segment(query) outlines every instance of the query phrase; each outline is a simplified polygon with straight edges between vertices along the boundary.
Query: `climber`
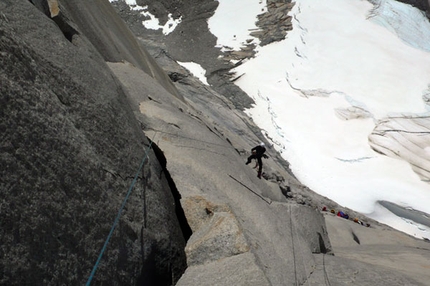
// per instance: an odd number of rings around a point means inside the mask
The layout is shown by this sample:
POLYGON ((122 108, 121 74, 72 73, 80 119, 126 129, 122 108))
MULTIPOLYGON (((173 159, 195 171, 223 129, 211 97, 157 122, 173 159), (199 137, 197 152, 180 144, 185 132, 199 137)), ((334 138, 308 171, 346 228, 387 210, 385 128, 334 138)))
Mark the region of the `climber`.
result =
POLYGON ((261 178, 262 166, 262 157, 267 158, 269 157, 265 154, 264 154, 266 150, 265 145, 264 143, 259 143, 261 144, 251 149, 252 155, 247 158, 246 166, 247 165, 251 162, 252 159, 256 159, 258 162, 259 169, 258 170, 258 174, 257 176, 260 180, 261 178))

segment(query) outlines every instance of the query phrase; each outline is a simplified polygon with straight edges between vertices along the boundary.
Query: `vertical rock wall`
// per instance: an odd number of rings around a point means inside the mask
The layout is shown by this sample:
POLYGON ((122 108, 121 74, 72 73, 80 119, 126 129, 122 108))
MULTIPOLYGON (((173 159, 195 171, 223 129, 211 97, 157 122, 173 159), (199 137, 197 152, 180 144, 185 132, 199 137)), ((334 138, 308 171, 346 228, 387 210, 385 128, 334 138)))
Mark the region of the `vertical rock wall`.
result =
MULTIPOLYGON (((185 241, 175 214, 175 203, 165 174, 133 114, 122 88, 105 63, 104 55, 88 39, 85 31, 73 22, 70 15, 62 14, 63 18, 51 19, 51 14, 25 0, 0 1, 0 129, 2 136, 0 143, 0 257, 0 285, 83 285, 88 278, 145 154, 149 152, 117 226, 99 264, 93 280, 94 284, 115 285, 131 285, 148 283, 159 285, 170 285, 181 276, 186 266, 184 251, 185 241)), ((83 21, 99 21, 103 14, 75 14, 83 21)), ((110 15, 103 19, 121 29, 122 21, 110 15)), ((67 0, 67 8, 72 11, 80 2, 67 0)), ((96 27, 95 32, 107 32, 96 27)))

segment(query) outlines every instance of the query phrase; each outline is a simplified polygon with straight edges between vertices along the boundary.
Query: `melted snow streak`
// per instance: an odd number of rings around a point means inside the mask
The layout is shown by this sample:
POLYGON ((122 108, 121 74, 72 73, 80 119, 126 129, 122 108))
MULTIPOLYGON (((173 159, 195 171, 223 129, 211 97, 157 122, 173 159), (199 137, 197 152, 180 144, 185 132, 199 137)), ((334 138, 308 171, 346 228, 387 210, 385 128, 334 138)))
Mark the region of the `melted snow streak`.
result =
POLYGON ((430 21, 426 18, 425 13, 413 7, 396 1, 384 0, 373 0, 374 6, 367 18, 385 27, 397 35, 401 39, 408 44, 419 49, 430 52, 430 21))

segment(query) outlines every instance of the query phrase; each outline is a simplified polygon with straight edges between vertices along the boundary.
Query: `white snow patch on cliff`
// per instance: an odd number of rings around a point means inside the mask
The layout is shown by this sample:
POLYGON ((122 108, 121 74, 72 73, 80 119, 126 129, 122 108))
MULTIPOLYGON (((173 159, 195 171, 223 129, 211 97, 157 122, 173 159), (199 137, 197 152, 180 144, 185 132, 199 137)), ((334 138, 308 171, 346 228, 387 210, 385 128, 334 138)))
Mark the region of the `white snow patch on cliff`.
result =
MULTIPOLYGON (((168 14, 168 20, 164 25, 160 25, 160 20, 148 11, 148 6, 141 6, 137 4, 135 0, 124 0, 127 5, 129 5, 131 10, 140 12, 140 14, 146 17, 149 17, 149 20, 142 21, 142 25, 147 29, 157 30, 161 29, 164 35, 167 35, 174 31, 177 26, 182 22, 182 17, 175 19, 173 18, 172 14, 168 14)), ((112 3, 120 0, 109 0, 112 3)))
POLYGON ((193 62, 178 62, 178 64, 179 64, 191 72, 191 74, 198 78, 203 84, 208 85, 209 85, 205 76, 206 72, 207 71, 198 64, 193 62))

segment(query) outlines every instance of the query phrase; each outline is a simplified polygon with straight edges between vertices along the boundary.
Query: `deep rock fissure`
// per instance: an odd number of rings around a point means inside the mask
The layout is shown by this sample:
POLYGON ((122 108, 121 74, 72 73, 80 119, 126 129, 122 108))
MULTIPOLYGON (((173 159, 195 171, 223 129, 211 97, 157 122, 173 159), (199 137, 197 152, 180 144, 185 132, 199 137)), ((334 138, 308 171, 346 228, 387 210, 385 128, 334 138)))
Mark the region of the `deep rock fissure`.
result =
POLYGON ((65 21, 62 17, 58 16, 52 18, 62 32, 66 39, 70 42, 72 42, 75 35, 79 35, 79 33, 65 21))
POLYGON ((57 14, 58 10, 56 14, 52 15, 50 10, 50 6, 46 0, 29 0, 30 4, 31 3, 43 13, 48 17, 54 21, 61 31, 65 37, 69 42, 72 42, 73 38, 75 35, 79 35, 78 31, 71 26, 60 12, 60 14, 57 14))
POLYGON ((175 211, 185 242, 191 237, 192 233, 191 227, 189 225, 187 220, 183 209, 180 203, 181 196, 177 188, 175 183, 167 169, 167 160, 162 150, 152 141, 152 147, 165 175, 172 194, 175 202, 175 211))
POLYGON ((326 246, 323 238, 321 234, 322 233, 317 232, 318 236, 319 243, 320 253, 327 254, 328 252, 328 250, 326 246))
POLYGON ((356 234, 353 232, 352 231, 352 235, 354 240, 357 244, 360 244, 360 241, 356 234))

